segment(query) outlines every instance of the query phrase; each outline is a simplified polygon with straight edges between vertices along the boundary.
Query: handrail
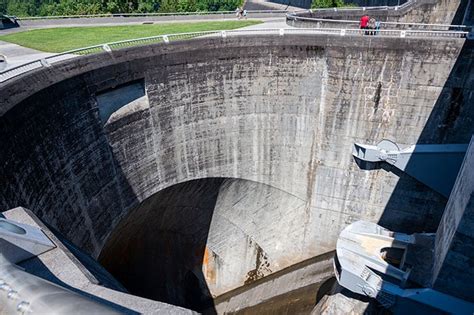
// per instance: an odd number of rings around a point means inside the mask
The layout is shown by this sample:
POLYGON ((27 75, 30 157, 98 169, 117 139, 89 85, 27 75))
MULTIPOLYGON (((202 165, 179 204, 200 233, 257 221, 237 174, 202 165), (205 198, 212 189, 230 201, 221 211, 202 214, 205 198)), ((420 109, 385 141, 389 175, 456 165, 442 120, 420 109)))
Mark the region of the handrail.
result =
MULTIPOLYGON (((126 47, 144 45, 154 43, 166 43, 199 37, 212 38, 225 38, 229 36, 254 36, 259 34, 284 36, 294 34, 329 35, 352 36, 366 36, 366 30, 354 29, 326 28, 298 28, 294 29, 273 29, 229 30, 221 31, 223 30, 182 33, 154 36, 140 38, 106 43, 67 51, 36 60, 8 69, 0 73, 0 84, 20 75, 39 68, 48 67, 52 64, 66 59, 75 58, 83 55, 107 52, 110 53, 114 50, 120 49, 126 47)), ((443 31, 421 30, 390 30, 385 29, 375 31, 377 35, 372 38, 383 37, 387 37, 436 38, 465 38, 469 32, 459 31, 443 31)))
MULTIPOLYGON (((105 13, 101 14, 79 15, 68 15, 46 16, 16 17, 17 21, 36 20, 59 19, 91 18, 112 17, 144 17, 167 16, 178 16, 201 15, 225 15, 230 14, 235 15, 236 11, 196 11, 192 12, 178 12, 156 13, 105 13)), ((248 14, 277 14, 281 13, 283 14, 288 12, 288 10, 248 10, 248 14)))
MULTIPOLYGON (((380 22, 381 26, 406 26, 411 27, 409 26, 416 27, 421 29, 428 28, 444 28, 459 29, 459 30, 463 29, 467 30, 471 27, 464 25, 439 24, 434 24, 411 22, 380 22)), ((289 13, 287 13, 287 19, 292 20, 296 20, 309 21, 318 23, 351 24, 359 24, 359 21, 355 20, 340 20, 319 18, 299 17, 301 16, 292 15, 289 13)))

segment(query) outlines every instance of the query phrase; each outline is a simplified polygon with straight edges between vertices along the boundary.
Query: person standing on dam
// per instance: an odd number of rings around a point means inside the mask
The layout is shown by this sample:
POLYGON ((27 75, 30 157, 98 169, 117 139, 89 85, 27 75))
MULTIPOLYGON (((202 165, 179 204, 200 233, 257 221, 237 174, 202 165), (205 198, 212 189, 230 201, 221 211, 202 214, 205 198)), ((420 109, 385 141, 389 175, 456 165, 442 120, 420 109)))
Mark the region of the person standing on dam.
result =
POLYGON ((369 33, 369 35, 375 35, 376 33, 376 19, 372 17, 369 21, 368 24, 367 28, 370 30, 369 33))
POLYGON ((375 23, 375 35, 378 35, 380 33, 381 23, 378 19, 375 23))
POLYGON ((239 21, 241 18, 241 8, 239 7, 237 7, 235 11, 236 15, 236 16, 238 19, 239 21))
MULTIPOLYGON (((360 22, 360 29, 366 30, 368 27, 368 24, 370 19, 368 15, 365 15, 361 17, 360 22)), ((368 34, 367 30, 365 33, 366 35, 368 34)))

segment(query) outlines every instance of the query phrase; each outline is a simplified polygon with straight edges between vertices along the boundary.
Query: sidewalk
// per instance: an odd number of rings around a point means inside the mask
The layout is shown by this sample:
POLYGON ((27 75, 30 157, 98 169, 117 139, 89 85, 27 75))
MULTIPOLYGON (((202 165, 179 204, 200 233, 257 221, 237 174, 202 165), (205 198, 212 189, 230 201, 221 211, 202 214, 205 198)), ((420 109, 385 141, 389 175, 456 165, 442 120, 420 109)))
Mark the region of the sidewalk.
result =
POLYGON ((9 69, 20 65, 26 63, 49 56, 54 55, 53 53, 47 53, 32 49, 28 48, 18 45, 2 41, 0 41, 0 55, 3 55, 6 59, 6 66, 3 70, 9 69))
MULTIPOLYGON (((269 19, 260 24, 248 26, 247 27, 239 28, 239 30, 258 30, 263 29, 284 28, 294 28, 293 26, 287 25, 286 21, 286 17, 282 17, 284 18, 279 18, 269 19)), ((248 18, 252 18, 250 14, 248 18)))

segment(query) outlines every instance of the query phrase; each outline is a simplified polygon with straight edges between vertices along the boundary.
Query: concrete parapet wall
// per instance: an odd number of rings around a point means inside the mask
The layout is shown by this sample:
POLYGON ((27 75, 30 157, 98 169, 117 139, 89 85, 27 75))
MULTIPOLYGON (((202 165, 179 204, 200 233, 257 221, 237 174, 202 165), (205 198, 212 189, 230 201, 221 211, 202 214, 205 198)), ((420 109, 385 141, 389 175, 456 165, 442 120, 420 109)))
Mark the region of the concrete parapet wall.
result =
POLYGON ((474 266, 472 259, 472 252, 474 248, 474 235, 473 231, 474 221, 474 137, 471 142, 448 203, 437 233, 435 249, 432 283, 435 289, 460 297, 460 298, 474 302, 474 266))
MULTIPOLYGON (((461 0, 418 0, 406 5, 397 10, 384 8, 378 9, 374 7, 369 10, 364 10, 363 8, 357 9, 352 8, 348 10, 341 9, 333 10, 316 10, 304 12, 297 12, 296 16, 307 18, 346 20, 351 20, 358 21, 364 15, 368 15, 375 18, 380 21, 385 22, 427 23, 428 24, 451 24, 461 3, 461 0)), ((287 23, 293 26, 300 27, 312 27, 311 21, 306 21, 291 19, 287 19, 287 23)))
MULTIPOLYGON (((389 213, 391 228, 408 232, 436 229, 445 204, 444 198, 403 174, 399 177, 385 170, 363 171, 354 163, 351 153, 353 142, 376 142, 385 137, 402 144, 414 144, 422 132, 464 42, 460 39, 441 40, 419 39, 346 37, 322 35, 292 35, 288 36, 247 36, 223 39, 200 39, 119 50, 58 63, 11 80, 0 86, 0 176, 4 188, 0 193, 1 210, 20 205, 29 207, 44 220, 62 232, 77 245, 97 257, 110 234, 131 209, 164 188, 193 179, 216 177, 236 178, 264 184, 289 194, 302 202, 302 206, 283 218, 290 230, 268 251, 272 272, 333 249, 339 233, 347 224, 360 219, 378 221, 383 214, 389 213), (103 126, 96 95, 126 83, 143 81, 148 101, 137 107, 124 107, 114 121, 103 126), (405 185, 394 190, 400 179, 405 185)), ((245 230, 245 217, 235 216, 233 224, 241 231, 262 231, 262 226, 245 230)), ((251 239, 264 243, 265 236, 248 232, 251 239)), ((243 285, 237 280, 232 283, 226 282, 226 289, 243 285)), ((272 228, 272 218, 259 222, 272 228)), ((230 230, 219 231, 223 238, 230 230)))

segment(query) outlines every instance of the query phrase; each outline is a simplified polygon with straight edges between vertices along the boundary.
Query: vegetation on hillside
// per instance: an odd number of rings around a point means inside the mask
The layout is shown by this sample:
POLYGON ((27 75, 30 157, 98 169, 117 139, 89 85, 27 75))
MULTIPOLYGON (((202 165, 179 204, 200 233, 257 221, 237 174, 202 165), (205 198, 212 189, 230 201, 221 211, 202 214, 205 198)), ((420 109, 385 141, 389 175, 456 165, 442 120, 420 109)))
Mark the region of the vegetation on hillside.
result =
POLYGON ((144 13, 167 12, 183 12, 206 11, 232 11, 242 4, 243 0, 0 0, 0 13, 4 13, 17 16, 41 16, 64 15, 100 14, 105 13, 144 13))
POLYGON ((312 8, 323 8, 342 7, 351 7, 356 6, 356 5, 349 3, 345 3, 345 1, 343 0, 313 0, 312 4, 312 8))

